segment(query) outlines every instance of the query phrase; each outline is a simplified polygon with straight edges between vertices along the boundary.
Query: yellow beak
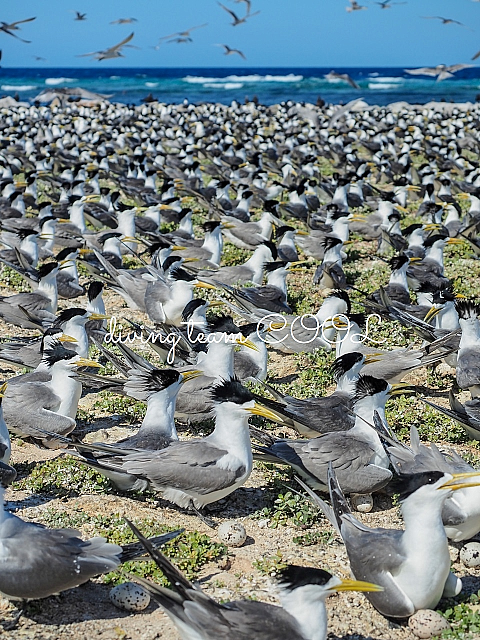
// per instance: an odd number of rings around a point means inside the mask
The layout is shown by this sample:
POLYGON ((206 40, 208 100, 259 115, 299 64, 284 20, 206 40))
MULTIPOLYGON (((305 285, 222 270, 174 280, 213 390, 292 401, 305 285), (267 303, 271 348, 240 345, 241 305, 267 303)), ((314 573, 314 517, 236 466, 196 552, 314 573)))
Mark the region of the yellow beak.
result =
POLYGON ((89 319, 92 320, 107 320, 111 317, 109 316, 104 314, 94 313, 90 313, 89 315, 89 319))
POLYGON ((259 350, 257 346, 250 340, 242 336, 237 338, 236 338, 235 342, 240 345, 251 349, 257 352, 259 352, 259 350))
POLYGON ((199 370, 189 370, 191 371, 182 372, 182 381, 180 382, 184 383, 189 380, 196 378, 202 375, 203 375, 203 371, 199 370))
POLYGON ((471 487, 480 486, 480 477, 478 482, 460 482, 466 479, 480 476, 480 472, 471 472, 469 473, 465 473, 453 474, 452 479, 443 484, 439 489, 444 489, 453 491, 465 488, 471 487))
POLYGON ((194 285, 195 288, 200 288, 216 290, 218 288, 214 285, 201 281, 197 281, 194 285))
POLYGON ((359 581, 350 579, 345 579, 338 585, 330 588, 330 590, 337 592, 344 591, 372 592, 379 592, 385 590, 381 586, 371 583, 363 581, 359 581))
POLYGON ((4 382, 0 387, 0 398, 5 396, 6 391, 8 382, 4 382))
POLYGON ((77 343, 77 340, 67 334, 63 334, 57 339, 61 342, 72 343, 77 343))
POLYGON ((255 402, 254 406, 245 410, 252 415, 256 415, 264 417, 269 420, 277 422, 279 421, 283 422, 283 419, 277 414, 256 402, 255 402))
POLYGON ((74 364, 78 367, 91 367, 100 368, 103 366, 98 363, 92 360, 87 359, 83 358, 79 358, 74 364))
POLYGON ((441 307, 432 306, 426 314, 424 318, 424 322, 428 322, 440 312, 441 308, 441 307))

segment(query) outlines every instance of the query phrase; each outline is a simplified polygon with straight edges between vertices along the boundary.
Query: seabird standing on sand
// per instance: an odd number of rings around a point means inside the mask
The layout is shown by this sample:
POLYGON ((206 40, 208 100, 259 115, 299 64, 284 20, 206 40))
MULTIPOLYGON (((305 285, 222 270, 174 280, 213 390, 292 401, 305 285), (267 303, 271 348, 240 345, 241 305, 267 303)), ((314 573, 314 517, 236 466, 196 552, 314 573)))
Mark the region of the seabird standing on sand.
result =
MULTIPOLYGON (((3 595, 12 600, 27 600, 44 598, 87 582, 90 578, 115 570, 121 563, 133 560, 145 554, 144 546, 137 543, 132 543, 122 546, 111 544, 101 537, 95 537, 85 541, 80 538, 78 531, 71 529, 51 529, 33 522, 28 522, 5 510, 4 503, 4 493, 16 478, 16 470, 0 461, 0 560, 3 568, 0 577, 0 590, 3 595)), ((152 538, 150 543, 157 547, 178 536, 184 530, 179 530, 152 538)))
POLYGON ((278 572, 277 577, 281 607, 262 602, 247 600, 218 603, 196 586, 189 582, 185 577, 150 541, 146 540, 134 525, 126 521, 172 586, 171 590, 141 578, 133 578, 146 589, 175 624, 182 640, 207 640, 225 638, 232 640, 244 640, 250 638, 257 640, 325 640, 327 633, 327 614, 324 602, 329 595, 343 591, 377 592, 382 588, 370 583, 338 578, 320 569, 290 565, 278 572))
POLYGON ((473 480, 476 473, 449 474, 442 471, 431 471, 398 477, 395 486, 396 492, 400 494, 401 507, 405 530, 377 528, 372 529, 362 524, 354 517, 331 468, 328 480, 332 507, 326 504, 302 482, 297 479, 308 492, 315 504, 319 506, 341 536, 345 544, 353 575, 359 579, 374 580, 384 588, 382 592, 367 596, 372 605, 384 616, 395 618, 407 618, 420 609, 434 609, 442 597, 453 597, 462 591, 462 582, 450 570, 451 562, 448 547, 448 542, 442 520, 442 510, 446 500, 458 489, 479 486, 479 482, 468 482, 469 478, 473 480))

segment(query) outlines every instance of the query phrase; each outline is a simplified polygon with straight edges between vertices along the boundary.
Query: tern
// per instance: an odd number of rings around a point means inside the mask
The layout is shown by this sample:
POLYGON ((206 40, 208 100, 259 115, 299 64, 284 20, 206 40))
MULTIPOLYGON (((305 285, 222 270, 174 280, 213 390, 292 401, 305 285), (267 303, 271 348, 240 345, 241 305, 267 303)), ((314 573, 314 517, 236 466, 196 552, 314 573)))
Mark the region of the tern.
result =
POLYGON ((96 60, 100 61, 108 59, 112 59, 121 57, 125 57, 124 56, 121 50, 124 47, 133 47, 133 45, 127 45, 132 40, 134 36, 134 32, 133 32, 119 43, 115 45, 104 50, 82 54, 81 54, 76 57, 84 57, 93 56, 96 60))
POLYGON ((342 74, 335 72, 333 70, 324 76, 328 80, 341 80, 348 83, 352 88, 357 89, 362 88, 347 74, 342 74))
POLYGON ((224 55, 233 55, 237 54, 238 55, 245 60, 246 60, 246 58, 245 54, 241 51, 237 49, 232 48, 229 46, 225 44, 221 44, 217 46, 220 46, 224 48, 224 55))
POLYGON ((448 542, 442 519, 442 510, 447 499, 457 490, 479 486, 480 482, 468 482, 469 478, 478 477, 478 472, 453 474, 438 471, 434 471, 398 476, 394 491, 400 495, 401 507, 405 530, 372 529, 359 522, 353 515, 336 479, 334 471, 330 467, 328 482, 332 507, 326 504, 301 481, 302 487, 307 490, 314 503, 321 508, 343 539, 350 562, 353 575, 358 579, 373 580, 385 589, 380 593, 367 595, 368 600, 382 615, 393 618, 407 618, 420 609, 434 609, 442 597, 454 597, 462 590, 462 582, 450 570, 451 561, 448 549, 448 542))
POLYGON ((232 640, 244 640, 251 638, 257 640, 325 640, 327 635, 327 614, 324 602, 328 596, 337 592, 347 591, 374 592, 382 588, 370 583, 347 579, 341 579, 321 569, 291 565, 279 571, 277 578, 281 606, 249 600, 218 603, 196 586, 189 582, 181 572, 167 559, 165 555, 141 534, 135 526, 129 523, 132 530, 171 584, 172 589, 168 589, 143 578, 133 578, 146 589, 175 624, 182 640, 207 640, 225 638, 232 640))
POLYGON ((237 26, 246 23, 247 19, 251 17, 260 13, 260 10, 253 13, 249 12, 250 7, 249 7, 245 16, 239 17, 235 14, 236 13, 219 2, 218 1, 219 6, 227 12, 233 19, 232 26, 237 26))
POLYGON ((25 43, 31 43, 31 41, 25 40, 16 35, 13 31, 17 31, 20 29, 17 25, 33 21, 37 18, 33 17, 28 19, 18 21, 11 23, 0 22, 0 30, 7 34, 12 36, 15 38, 20 40, 25 43))
MULTIPOLYGON (((9 380, 3 403, 4 416, 9 430, 23 437, 38 438, 37 426, 49 432, 65 435, 71 432, 76 426, 75 417, 83 386, 75 378, 76 368, 88 366, 99 367, 98 363, 82 358, 74 351, 65 348, 60 340, 56 340, 43 350, 41 363, 33 372, 17 376, 9 380)), ((59 446, 52 436, 42 441, 44 445, 52 447, 59 446)))
MULTIPOLYGON (((2 565, 0 580, 0 592, 10 600, 27 600, 44 598, 87 582, 91 578, 117 569, 120 564, 141 557, 145 552, 144 546, 138 543, 132 543, 122 546, 109 543, 103 537, 95 537, 85 541, 80 538, 79 532, 72 529, 50 529, 36 523, 25 521, 4 509, 4 492, 15 479, 17 474, 14 468, 0 461, 0 495, 1 509, 0 532, 0 561, 2 565)), ((178 530, 149 539, 151 545, 160 546, 180 535, 184 530, 178 530)))
POLYGON ((472 67, 474 65, 466 64, 458 64, 449 66, 442 64, 435 67, 426 67, 415 69, 405 69, 405 72, 412 75, 424 75, 438 78, 437 82, 453 77, 455 73, 466 68, 472 67))
POLYGON ((116 453, 116 458, 111 458, 108 464, 94 461, 92 457, 82 458, 82 462, 97 469, 102 473, 104 469, 129 473, 136 477, 165 499, 183 508, 191 508, 202 517, 198 510, 207 505, 226 497, 246 482, 252 470, 253 459, 248 427, 249 415, 260 415, 272 420, 273 414, 255 402, 252 394, 234 378, 215 385, 211 391, 215 414, 215 430, 206 438, 183 441, 174 441, 165 449, 154 451, 139 449, 131 450, 98 445, 76 444, 77 450, 98 451, 104 450, 109 453, 116 453))

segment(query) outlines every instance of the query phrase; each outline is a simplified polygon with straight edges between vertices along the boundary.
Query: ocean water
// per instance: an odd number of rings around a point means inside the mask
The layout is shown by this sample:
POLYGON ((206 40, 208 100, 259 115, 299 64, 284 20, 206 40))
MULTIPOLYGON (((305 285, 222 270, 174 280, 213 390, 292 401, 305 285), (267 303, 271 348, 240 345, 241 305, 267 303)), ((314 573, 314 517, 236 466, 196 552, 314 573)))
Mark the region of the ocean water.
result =
POLYGON ((407 75, 402 68, 363 68, 335 69, 339 73, 348 73, 360 86, 361 90, 355 90, 343 81, 324 79, 330 68, 250 68, 234 69, 216 68, 124 69, 120 68, 110 69, 102 67, 83 69, 68 68, 54 69, 0 68, 0 95, 18 95, 23 101, 33 101, 42 90, 64 87, 79 87, 109 96, 112 101, 137 104, 150 94, 162 102, 179 103, 186 99, 193 103, 206 102, 216 102, 228 104, 233 100, 242 101, 256 97, 262 104, 272 104, 288 100, 314 102, 320 97, 328 103, 345 103, 355 98, 361 98, 370 104, 384 105, 392 102, 403 101, 422 104, 431 100, 440 100, 460 102, 475 101, 480 92, 480 66, 459 71, 454 78, 437 83, 434 78, 407 75))

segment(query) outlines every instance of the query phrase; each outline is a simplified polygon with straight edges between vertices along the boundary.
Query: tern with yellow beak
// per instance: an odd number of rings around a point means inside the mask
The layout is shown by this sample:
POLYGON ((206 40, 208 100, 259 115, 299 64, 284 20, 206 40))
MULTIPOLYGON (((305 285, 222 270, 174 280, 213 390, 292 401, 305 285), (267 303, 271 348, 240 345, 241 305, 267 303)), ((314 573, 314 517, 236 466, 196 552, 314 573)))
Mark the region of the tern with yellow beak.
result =
POLYGON ((253 460, 248 424, 248 416, 257 415, 272 419, 273 413, 258 405, 250 392, 232 377, 215 385, 210 390, 215 416, 215 430, 206 438, 183 441, 172 441, 167 448, 155 451, 139 449, 132 451, 97 445, 75 445, 78 450, 82 449, 98 451, 106 450, 117 455, 111 457, 108 464, 103 461, 97 465, 91 458, 86 463, 103 473, 108 470, 124 472, 133 476, 167 500, 183 508, 192 508, 196 511, 227 496, 246 482, 252 470, 253 460))
POLYGON ((350 562, 352 572, 356 579, 373 581, 383 587, 383 591, 366 595, 370 602, 382 615, 395 618, 408 618, 420 609, 434 609, 442 597, 454 597, 462 590, 462 581, 449 571, 451 563, 446 532, 442 520, 442 511, 446 501, 456 490, 479 486, 478 472, 451 474, 439 470, 398 476, 394 491, 400 495, 401 509, 404 522, 404 530, 383 529, 372 529, 359 522, 353 515, 337 481, 334 470, 330 467, 328 475, 328 482, 332 507, 328 505, 307 487, 302 481, 298 480, 311 497, 314 503, 321 508, 343 539, 350 562))
MULTIPOLYGON (((66 435, 76 427, 75 417, 83 386, 76 378, 77 367, 100 367, 98 363, 82 358, 74 351, 65 348, 59 340, 55 340, 43 350, 41 362, 33 372, 10 378, 3 403, 5 421, 9 430, 22 437, 39 438, 36 426, 54 434, 66 435)), ((48 446, 59 446, 51 436, 41 441, 48 446)))
MULTIPOLYGON (((106 539, 98 536, 83 541, 76 530, 70 529, 51 529, 33 522, 28 522, 5 510, 4 501, 5 491, 15 479, 17 474, 14 468, 0 461, 0 561, 2 565, 0 580, 0 590, 2 595, 12 600, 27 600, 44 598, 87 582, 90 578, 115 570, 121 563, 132 560, 144 555, 144 547, 138 543, 130 543, 123 546, 108 543, 106 539)), ((151 538, 150 543, 156 546, 161 545, 178 536, 182 529, 151 538)), ((22 615, 20 610, 17 619, 22 615)))
POLYGON ((168 579, 172 588, 168 589, 143 578, 133 578, 146 589, 174 623, 182 640, 208 640, 215 639, 243 640, 247 639, 264 640, 325 640, 327 635, 327 616, 325 601, 329 595, 344 591, 374 592, 381 591, 381 587, 371 583, 339 578, 321 569, 289 565, 276 574, 281 607, 258 601, 246 600, 218 603, 196 586, 189 582, 182 573, 129 522, 131 528, 162 572, 168 579))
MULTIPOLYGON (((379 490, 391 480, 392 474, 389 469, 390 462, 379 437, 372 425, 375 411, 385 416, 385 404, 388 397, 407 390, 392 387, 382 380, 378 380, 370 376, 360 376, 355 385, 355 392, 350 413, 354 416, 355 424, 342 431, 331 431, 307 440, 300 439, 290 440, 275 439, 268 434, 263 435, 268 447, 254 447, 261 455, 258 459, 270 462, 290 465, 312 488, 323 490, 327 487, 327 475, 331 463, 338 476, 339 483, 345 493, 366 495, 379 490)), ((255 436, 262 439, 256 431, 255 436)), ((345 406, 345 412, 349 411, 345 406)))

